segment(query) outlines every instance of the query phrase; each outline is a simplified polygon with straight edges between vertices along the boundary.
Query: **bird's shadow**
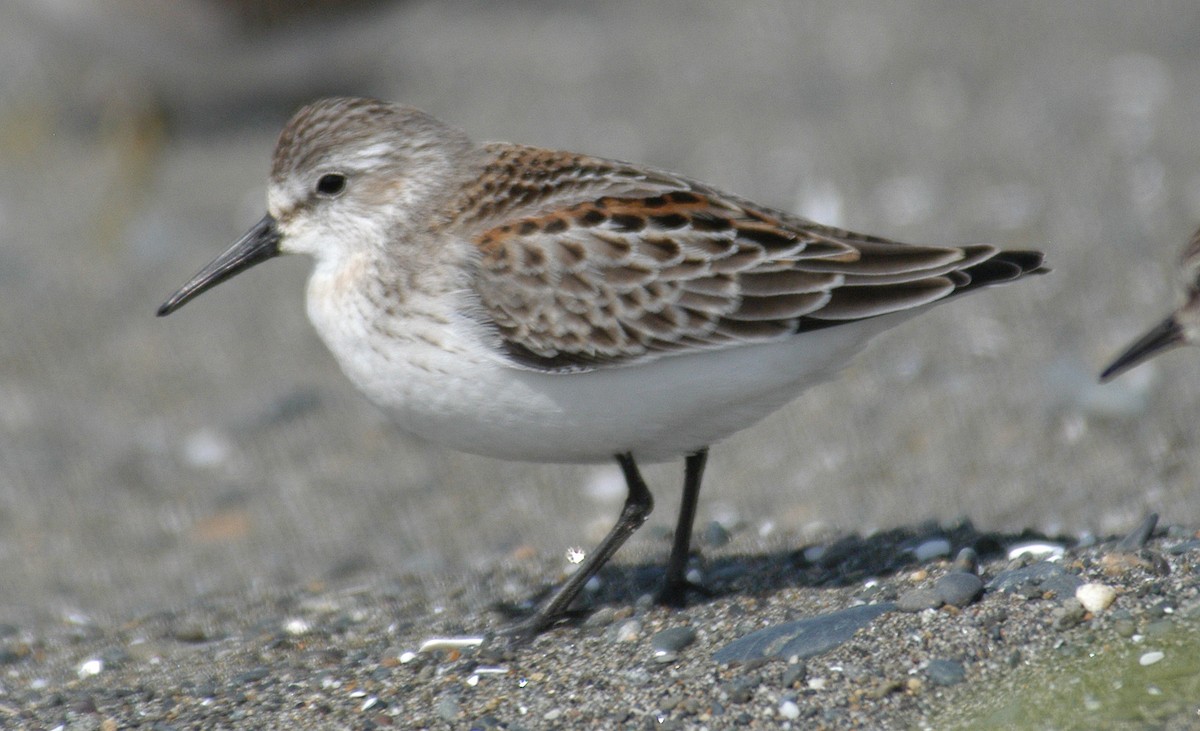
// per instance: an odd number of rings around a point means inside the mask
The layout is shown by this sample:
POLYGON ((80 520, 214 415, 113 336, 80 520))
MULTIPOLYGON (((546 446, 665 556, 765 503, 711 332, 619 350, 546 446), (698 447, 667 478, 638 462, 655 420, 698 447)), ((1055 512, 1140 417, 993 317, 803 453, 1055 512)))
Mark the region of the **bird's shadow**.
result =
MULTIPOLYGON (((1068 547, 1075 543, 1074 538, 1052 537, 1030 529, 1018 532, 979 531, 970 521, 963 520, 952 526, 929 524, 900 527, 866 536, 847 534, 827 542, 756 553, 726 553, 727 549, 702 544, 692 550, 692 565, 699 568, 703 590, 689 593, 688 606, 729 596, 762 597, 790 588, 834 588, 856 586, 868 587, 869 580, 876 579, 883 585, 890 576, 955 558, 969 547, 976 557, 963 560, 984 562, 1006 556, 1010 547, 1021 543, 1042 541, 1068 547)), ((610 564, 600 571, 598 587, 582 595, 571 618, 580 620, 604 605, 625 606, 657 592, 666 569, 663 561, 610 564)), ((529 613, 555 586, 549 585, 520 605, 496 604, 493 609, 512 620, 529 613)), ((871 599, 894 599, 895 589, 879 585, 871 599)))

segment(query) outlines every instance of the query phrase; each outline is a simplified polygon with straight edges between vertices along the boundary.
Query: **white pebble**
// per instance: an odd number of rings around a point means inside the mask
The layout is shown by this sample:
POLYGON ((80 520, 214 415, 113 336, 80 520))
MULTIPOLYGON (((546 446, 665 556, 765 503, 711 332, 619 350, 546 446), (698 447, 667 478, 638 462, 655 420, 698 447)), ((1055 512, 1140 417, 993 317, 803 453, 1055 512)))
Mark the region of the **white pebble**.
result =
POLYGON ((807 684, 808 688, 814 690, 824 690, 828 681, 822 677, 808 678, 807 684))
POLYGON ((410 651, 403 651, 398 657, 399 662, 402 664, 407 664, 411 662, 417 658, 417 653, 410 651))
POLYGON ((287 633, 291 635, 296 636, 307 634, 311 628, 310 624, 305 619, 299 618, 294 618, 286 621, 284 628, 287 633))
POLYGON ((1144 654, 1139 658, 1139 664, 1142 666, 1148 666, 1159 662, 1164 659, 1165 655, 1162 651, 1152 651, 1144 654))
POLYGON ((623 623, 619 626, 615 635, 616 642, 630 642, 635 641, 639 638, 642 628, 640 622, 631 619, 623 623))
POLYGON ((949 555, 951 551, 951 544, 946 538, 936 538, 924 542, 912 549, 911 552, 918 562, 923 562, 935 558, 949 555))
POLYGON ((1009 560, 1015 559, 1025 555, 1050 561, 1060 559, 1065 553, 1065 547, 1059 544, 1040 542, 1028 542, 1012 546, 1008 553, 1009 560))
POLYGON ((83 678, 97 675, 104 670, 104 663, 102 659, 98 658, 93 658, 81 663, 77 671, 78 677, 83 678))
POLYGON ((779 711, 781 716, 786 719, 791 720, 797 719, 800 714, 800 710, 798 706, 794 701, 786 700, 781 705, 779 711))
POLYGON ((424 653, 428 653, 438 651, 461 650, 476 647, 482 645, 484 637, 460 637, 431 638, 424 641, 417 652, 424 653))
POLYGON ((1077 587, 1075 597, 1084 607, 1088 611, 1095 614, 1105 610, 1112 604, 1116 597, 1116 590, 1110 586, 1100 583, 1090 582, 1077 587))

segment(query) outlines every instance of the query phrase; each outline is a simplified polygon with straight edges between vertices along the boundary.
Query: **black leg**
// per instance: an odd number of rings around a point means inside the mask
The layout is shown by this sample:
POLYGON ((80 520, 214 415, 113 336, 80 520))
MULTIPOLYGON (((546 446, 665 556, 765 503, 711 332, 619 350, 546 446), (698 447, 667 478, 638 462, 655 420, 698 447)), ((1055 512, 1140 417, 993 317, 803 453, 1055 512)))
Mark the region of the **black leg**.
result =
POLYGON ((659 603, 675 607, 682 607, 686 602, 686 595, 689 590, 698 588, 686 579, 686 572, 690 549, 690 543, 703 473, 707 457, 708 449, 704 448, 686 457, 684 489, 671 552, 668 562, 663 588, 657 596, 659 603))
POLYGON ((617 522, 587 560, 567 580, 533 615, 500 633, 510 638, 510 642, 517 644, 529 640, 560 619, 583 587, 602 567, 620 547, 645 521, 653 509, 653 499, 630 453, 615 456, 626 478, 628 491, 626 501, 617 522))

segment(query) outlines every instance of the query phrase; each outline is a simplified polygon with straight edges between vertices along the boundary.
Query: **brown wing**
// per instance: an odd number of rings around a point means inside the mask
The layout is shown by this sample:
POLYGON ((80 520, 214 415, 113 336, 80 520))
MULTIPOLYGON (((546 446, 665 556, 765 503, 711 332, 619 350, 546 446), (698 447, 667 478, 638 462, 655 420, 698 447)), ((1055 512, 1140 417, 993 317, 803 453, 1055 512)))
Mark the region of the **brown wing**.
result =
POLYGON ((773 341, 803 331, 921 306, 980 284, 1014 278, 1041 266, 1040 253, 998 252, 993 246, 945 247, 911 246, 828 227, 766 209, 670 175, 585 157, 588 180, 568 171, 541 173, 548 186, 535 188, 527 165, 509 172, 508 182, 525 188, 523 205, 513 206, 501 180, 493 180, 493 208, 509 206, 477 217, 500 223, 472 235, 482 254, 475 284, 483 308, 509 355, 520 364, 544 370, 578 369, 627 363, 673 352, 773 341))

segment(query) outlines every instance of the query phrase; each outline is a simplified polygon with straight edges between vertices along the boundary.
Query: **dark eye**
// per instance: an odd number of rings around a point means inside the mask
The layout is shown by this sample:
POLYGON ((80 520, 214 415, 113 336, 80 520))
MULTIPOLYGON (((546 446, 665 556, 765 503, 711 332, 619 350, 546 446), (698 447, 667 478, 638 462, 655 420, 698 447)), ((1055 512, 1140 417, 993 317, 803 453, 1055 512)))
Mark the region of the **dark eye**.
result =
POLYGON ((321 176, 317 182, 315 190, 318 195, 328 198, 334 198, 341 194, 345 189, 347 183, 347 179, 345 175, 340 173, 328 173, 321 176))

